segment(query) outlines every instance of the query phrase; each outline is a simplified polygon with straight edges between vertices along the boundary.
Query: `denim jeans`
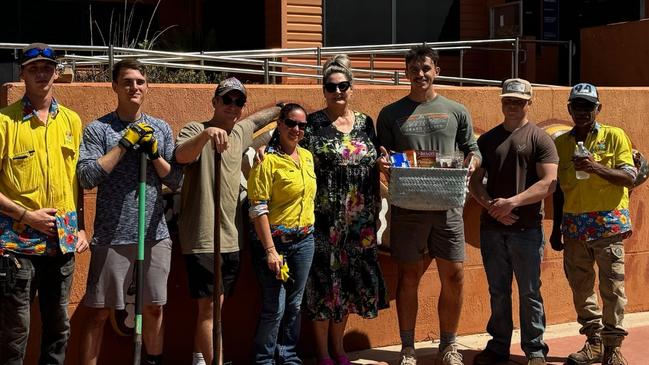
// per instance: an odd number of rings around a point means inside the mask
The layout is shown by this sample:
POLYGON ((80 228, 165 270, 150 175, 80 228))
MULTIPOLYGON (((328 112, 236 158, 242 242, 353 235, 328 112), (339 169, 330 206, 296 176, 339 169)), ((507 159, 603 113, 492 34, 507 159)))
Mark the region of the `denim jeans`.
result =
POLYGON ((16 255, 21 265, 13 292, 4 297, 0 295, 0 365, 19 365, 23 363, 30 327, 30 305, 38 290, 42 326, 39 365, 60 365, 64 363, 66 349, 70 331, 70 327, 67 309, 75 262, 74 253, 55 256, 16 255))
POLYGON ((487 348, 498 354, 506 355, 510 353, 511 338, 513 329, 512 310, 512 279, 515 274, 519 292, 519 304, 521 335, 521 346, 528 358, 541 357, 545 358, 548 352, 548 347, 543 340, 546 322, 541 291, 541 262, 543 257, 544 241, 542 228, 534 228, 511 230, 495 230, 481 229, 481 252, 489 286, 491 314, 487 327, 488 332, 493 338, 487 343, 487 348))
POLYGON ((299 339, 301 318, 300 313, 303 294, 314 254, 314 240, 312 234, 300 240, 288 243, 282 243, 275 239, 275 244, 277 252, 284 256, 289 268, 290 279, 286 282, 277 279, 275 273, 268 268, 265 253, 260 242, 253 242, 253 263, 262 291, 262 307, 253 344, 255 364, 286 364, 297 365, 302 363, 296 352, 296 346, 299 339))

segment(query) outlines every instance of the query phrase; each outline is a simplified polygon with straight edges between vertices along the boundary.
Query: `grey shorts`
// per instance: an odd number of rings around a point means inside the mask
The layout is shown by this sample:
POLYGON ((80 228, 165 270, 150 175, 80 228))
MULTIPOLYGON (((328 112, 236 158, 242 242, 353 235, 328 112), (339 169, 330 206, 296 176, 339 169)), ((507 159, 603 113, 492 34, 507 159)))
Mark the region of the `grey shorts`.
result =
POLYGON ((391 205, 390 240, 390 249, 392 258, 399 263, 414 263, 424 259, 428 256, 432 258, 439 258, 453 262, 463 262, 465 258, 465 248, 464 229, 462 213, 463 208, 457 208, 444 211, 421 211, 404 209, 391 205))
MULTIPOLYGON (((86 291, 83 301, 84 305, 94 308, 112 308, 120 310, 125 308, 126 303, 135 303, 135 282, 133 274, 134 263, 137 255, 137 244, 128 244, 124 245, 91 245, 91 258, 89 268, 86 291)), ((168 238, 155 242, 145 243, 143 301, 144 305, 165 305, 167 300, 167 281, 170 269, 172 241, 168 238)))

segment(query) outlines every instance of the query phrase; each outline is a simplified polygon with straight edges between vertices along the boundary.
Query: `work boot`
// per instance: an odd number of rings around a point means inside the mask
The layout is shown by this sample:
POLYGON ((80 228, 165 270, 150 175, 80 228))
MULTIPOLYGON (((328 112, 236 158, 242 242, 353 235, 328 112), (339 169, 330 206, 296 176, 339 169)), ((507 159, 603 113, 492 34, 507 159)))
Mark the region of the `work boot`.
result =
POLYGON ((483 351, 476 355, 473 361, 473 365, 491 365, 501 363, 507 363, 510 357, 509 354, 500 354, 493 351, 487 348, 483 350, 483 351))
POLYGON ((400 356, 400 360, 399 365, 416 365, 417 363, 415 349, 411 347, 406 347, 401 350, 400 356))
POLYGON ((601 338, 597 337, 592 337, 587 340, 583 348, 579 352, 571 353, 568 357, 567 365, 586 365, 596 363, 601 363, 602 359, 602 355, 603 349, 601 338))
POLYGON ((530 359, 529 359, 527 364, 530 365, 546 365, 547 363, 544 357, 535 357, 530 359))
POLYGON ((463 356, 457 350, 457 345, 453 343, 447 346, 442 351, 438 352, 437 357, 435 363, 437 365, 463 365, 463 356))
POLYGON ((623 356, 620 349, 620 346, 604 346, 604 353, 602 361, 602 365, 628 365, 627 360, 623 356))

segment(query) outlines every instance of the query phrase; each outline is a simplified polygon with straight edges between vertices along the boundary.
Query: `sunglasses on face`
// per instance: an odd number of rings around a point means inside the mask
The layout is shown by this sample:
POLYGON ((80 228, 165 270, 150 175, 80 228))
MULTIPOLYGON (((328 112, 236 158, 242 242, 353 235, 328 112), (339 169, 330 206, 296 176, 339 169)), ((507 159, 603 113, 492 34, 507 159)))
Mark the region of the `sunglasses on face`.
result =
POLYGON ((245 99, 241 98, 233 98, 227 95, 224 95, 221 97, 224 104, 227 105, 231 105, 234 101, 234 103, 237 107, 241 108, 245 105, 246 101, 245 99))
POLYGON ((304 131, 306 129, 307 123, 308 122, 300 122, 290 119, 286 119, 282 122, 290 129, 291 129, 297 126, 301 131, 304 131))
POLYGON ((46 58, 48 58, 54 60, 55 58, 55 54, 52 48, 47 48, 43 49, 37 48, 33 48, 26 50, 23 54, 23 58, 24 60, 28 60, 36 57, 40 55, 41 55, 46 58))
POLYGON ((582 112, 590 112, 594 111, 597 107, 598 104, 588 103, 570 103, 569 106, 572 110, 582 112))
POLYGON ((340 92, 344 92, 346 91, 350 88, 351 84, 349 81, 342 81, 344 82, 336 83, 328 82, 324 84, 324 89, 328 92, 332 93, 336 92, 337 88, 340 92))

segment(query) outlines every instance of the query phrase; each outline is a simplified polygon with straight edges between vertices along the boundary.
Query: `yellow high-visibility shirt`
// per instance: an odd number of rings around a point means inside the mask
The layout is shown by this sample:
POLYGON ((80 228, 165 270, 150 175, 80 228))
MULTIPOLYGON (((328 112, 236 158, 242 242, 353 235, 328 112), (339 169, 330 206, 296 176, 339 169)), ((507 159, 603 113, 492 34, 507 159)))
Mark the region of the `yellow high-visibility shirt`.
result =
POLYGON ((251 205, 262 204, 268 204, 268 217, 271 228, 271 232, 274 236, 286 233, 309 233, 312 229, 315 220, 314 209, 314 202, 316 190, 316 179, 312 154, 307 150, 298 146, 299 165, 291 157, 283 153, 269 151, 262 162, 252 169, 248 181, 248 193, 251 205))
POLYGON ((54 254, 58 246, 63 253, 73 252, 76 242, 77 222, 76 209, 77 189, 76 167, 82 135, 82 124, 78 114, 59 104, 53 99, 48 115, 47 123, 41 122, 36 116, 29 100, 24 98, 0 110, 0 191, 15 203, 29 210, 37 210, 43 208, 56 208, 58 238, 51 239, 23 224, 15 222, 9 217, 0 214, 0 246, 12 251, 28 254, 54 254))

